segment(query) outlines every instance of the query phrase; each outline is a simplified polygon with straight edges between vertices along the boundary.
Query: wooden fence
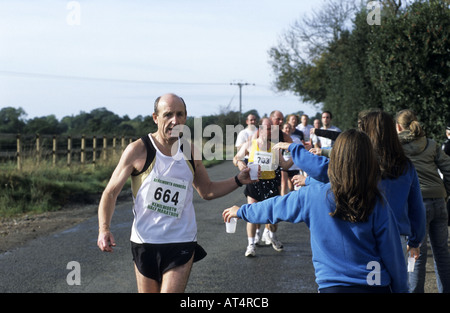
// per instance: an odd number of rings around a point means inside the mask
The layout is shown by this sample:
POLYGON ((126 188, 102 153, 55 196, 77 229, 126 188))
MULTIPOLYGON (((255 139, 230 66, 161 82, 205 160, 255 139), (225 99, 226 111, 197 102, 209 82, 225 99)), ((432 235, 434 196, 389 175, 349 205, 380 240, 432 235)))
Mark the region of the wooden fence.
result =
POLYGON ((110 158, 114 158, 120 155, 128 144, 132 142, 135 138, 128 136, 121 136, 121 137, 101 135, 102 136, 63 136, 41 135, 0 134, 0 161, 10 161, 16 159, 18 170, 22 170, 23 161, 29 158, 33 158, 38 165, 43 159, 50 160, 54 167, 60 159, 65 159, 68 167, 74 163, 87 164, 96 164, 99 160, 106 161, 110 158))

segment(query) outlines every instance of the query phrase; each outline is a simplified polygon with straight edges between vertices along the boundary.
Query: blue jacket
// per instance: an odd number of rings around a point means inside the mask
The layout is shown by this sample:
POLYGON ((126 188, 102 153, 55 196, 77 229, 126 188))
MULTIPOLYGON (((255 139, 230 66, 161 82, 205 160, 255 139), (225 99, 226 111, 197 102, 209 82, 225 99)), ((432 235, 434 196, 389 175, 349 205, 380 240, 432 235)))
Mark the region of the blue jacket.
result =
POLYGON ((351 223, 328 214, 335 211, 334 197, 329 184, 318 182, 283 196, 279 196, 260 202, 241 206, 237 213, 238 217, 250 223, 261 224, 269 223, 274 224, 280 221, 285 221, 294 223, 305 222, 309 227, 311 234, 311 246, 316 278, 319 289, 334 286, 369 285, 390 286, 393 292, 408 292, 406 264, 403 254, 398 230, 391 210, 386 201, 378 201, 367 222, 351 223), (379 269, 378 273, 373 272, 379 269))
MULTIPOLYGON (((424 206, 417 173, 413 164, 409 161, 409 167, 406 173, 396 179, 383 179, 380 183, 380 190, 384 195, 393 211, 396 219, 398 228, 401 235, 408 236, 408 245, 415 248, 419 246, 425 236, 426 224, 426 212, 424 206)), ((304 149, 303 145, 297 144, 291 144, 289 147, 294 163, 301 168, 310 176, 307 180, 307 184, 313 179, 323 182, 328 182, 329 180, 327 172, 328 168, 329 159, 325 157, 313 155, 304 149)))

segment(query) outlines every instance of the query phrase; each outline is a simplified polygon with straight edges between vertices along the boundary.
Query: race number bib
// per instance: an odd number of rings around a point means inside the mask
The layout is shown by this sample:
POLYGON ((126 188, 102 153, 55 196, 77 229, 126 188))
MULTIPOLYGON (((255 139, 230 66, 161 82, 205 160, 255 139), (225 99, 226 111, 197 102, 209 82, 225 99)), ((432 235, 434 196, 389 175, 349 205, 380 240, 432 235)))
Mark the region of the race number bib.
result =
POLYGON ((183 210, 188 188, 188 181, 162 176, 156 176, 152 178, 146 200, 146 208, 176 218, 180 218, 183 210))
POLYGON ((254 154, 254 161, 253 163, 259 164, 261 167, 261 171, 271 171, 272 169, 273 156, 271 152, 255 151, 254 154))

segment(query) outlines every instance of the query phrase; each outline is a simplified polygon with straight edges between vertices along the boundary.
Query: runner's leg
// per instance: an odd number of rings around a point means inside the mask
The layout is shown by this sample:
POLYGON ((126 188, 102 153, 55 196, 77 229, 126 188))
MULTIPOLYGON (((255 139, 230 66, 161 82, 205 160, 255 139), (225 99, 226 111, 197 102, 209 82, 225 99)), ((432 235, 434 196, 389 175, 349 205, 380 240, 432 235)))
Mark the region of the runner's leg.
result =
POLYGON ((156 281, 152 279, 148 278, 141 274, 135 264, 135 269, 137 284, 139 294, 140 293, 159 293, 161 288, 160 284, 156 281))
POLYGON ((164 273, 161 286, 161 293, 182 293, 185 291, 191 270, 194 258, 194 254, 189 261, 185 264, 171 269, 164 273))

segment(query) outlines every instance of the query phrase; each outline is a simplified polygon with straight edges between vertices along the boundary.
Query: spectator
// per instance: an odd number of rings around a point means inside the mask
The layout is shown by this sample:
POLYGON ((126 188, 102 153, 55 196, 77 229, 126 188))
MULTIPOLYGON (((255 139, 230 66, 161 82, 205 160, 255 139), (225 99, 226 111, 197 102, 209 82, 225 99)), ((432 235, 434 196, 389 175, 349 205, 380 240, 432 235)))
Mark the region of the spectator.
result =
POLYGON ((254 134, 256 133, 257 129, 256 125, 257 121, 256 116, 250 113, 247 117, 246 121, 247 127, 238 134, 235 145, 238 151, 242 145, 246 142, 251 139, 254 134))
POLYGON ((308 115, 304 114, 303 113, 301 117, 301 121, 296 128, 301 131, 302 131, 304 135, 304 139, 306 143, 312 144, 310 141, 310 136, 311 138, 310 131, 313 127, 314 128, 312 125, 308 124, 309 119, 308 115))
MULTIPOLYGON (((417 171, 423 198, 423 202, 426 209, 426 232, 429 236, 435 263, 435 269, 438 287, 439 292, 450 293, 450 254, 448 248, 448 213, 446 208, 445 199, 450 193, 450 157, 443 153, 441 149, 434 140, 427 138, 421 126, 414 113, 410 110, 403 110, 398 112, 396 118, 398 135, 401 143, 406 154, 413 163, 417 171), (444 178, 444 183, 437 172, 439 168, 444 178)), ((426 271, 427 251, 427 235, 421 244, 419 257, 415 265, 415 271, 409 274, 410 286, 410 291, 416 293, 424 293, 424 288, 426 271)))
MULTIPOLYGON (((322 114, 322 123, 323 125, 321 129, 329 130, 334 131, 341 132, 341 130, 337 127, 332 125, 332 116, 331 112, 325 110, 322 114)), ((321 148, 324 149, 329 149, 333 146, 334 142, 335 141, 328 138, 318 136, 321 144, 321 148)))
POLYGON ((295 136, 299 138, 304 145, 305 143, 305 134, 301 131, 297 129, 297 127, 299 124, 299 120, 298 116, 294 114, 287 115, 286 122, 290 124, 292 128, 291 135, 289 136, 295 136))
MULTIPOLYGON (((286 169, 283 168, 283 171, 287 172, 288 176, 288 186, 290 191, 294 190, 294 186, 292 180, 291 180, 294 176, 299 174, 300 170, 300 169, 297 165, 293 164, 290 168, 286 169)), ((283 132, 288 135, 292 138, 294 143, 302 143, 302 142, 299 137, 291 135, 294 131, 294 129, 291 124, 287 123, 286 122, 283 126, 283 132)), ((291 159, 290 151, 286 150, 282 150, 284 160, 287 161, 291 159)))
POLYGON ((447 139, 446 140, 443 144, 442 146, 442 150, 448 155, 450 156, 450 123, 448 123, 446 129, 446 135, 447 139))
MULTIPOLYGON (((319 137, 314 134, 315 133, 310 133, 310 138, 312 147, 319 148, 321 147, 320 141, 319 137)), ((315 119, 313 123, 313 128, 316 129, 320 129, 321 127, 321 123, 319 119, 315 119)))
MULTIPOLYGON (((444 143, 442 147, 442 149, 449 157, 450 155, 450 123, 448 123, 446 129, 446 133, 447 139, 444 143)), ((448 222, 448 226, 450 226, 450 197, 448 197, 447 202, 447 209, 449 217, 448 222)))

